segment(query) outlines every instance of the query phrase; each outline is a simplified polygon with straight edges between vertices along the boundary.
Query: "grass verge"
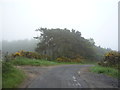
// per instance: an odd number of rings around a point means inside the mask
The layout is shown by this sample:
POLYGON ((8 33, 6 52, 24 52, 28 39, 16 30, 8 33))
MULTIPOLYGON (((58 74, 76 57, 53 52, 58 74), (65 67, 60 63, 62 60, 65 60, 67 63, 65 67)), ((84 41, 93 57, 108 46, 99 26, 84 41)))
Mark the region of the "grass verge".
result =
POLYGON ((23 71, 20 70, 15 68, 16 67, 11 66, 13 65, 7 62, 6 64, 6 61, 3 65, 3 69, 2 78, 2 88, 14 88, 18 87, 18 86, 25 78, 26 77, 23 71))
POLYGON ((17 57, 16 59, 11 61, 12 64, 17 65, 26 65, 39 66, 47 66, 60 64, 58 63, 53 61, 43 60, 36 59, 32 59, 21 57, 17 57))
POLYGON ((45 60, 37 59, 32 59, 21 57, 17 57, 16 59, 11 61, 12 64, 17 65, 26 65, 39 66, 47 66, 56 65, 69 64, 80 64, 82 63, 72 62, 58 62, 54 60, 52 61, 45 60))
POLYGON ((111 76, 116 78, 120 78, 120 73, 118 73, 118 70, 113 68, 108 67, 104 67, 97 65, 93 67, 91 67, 91 72, 94 72, 99 74, 103 73, 101 74, 107 74, 105 75, 111 76))

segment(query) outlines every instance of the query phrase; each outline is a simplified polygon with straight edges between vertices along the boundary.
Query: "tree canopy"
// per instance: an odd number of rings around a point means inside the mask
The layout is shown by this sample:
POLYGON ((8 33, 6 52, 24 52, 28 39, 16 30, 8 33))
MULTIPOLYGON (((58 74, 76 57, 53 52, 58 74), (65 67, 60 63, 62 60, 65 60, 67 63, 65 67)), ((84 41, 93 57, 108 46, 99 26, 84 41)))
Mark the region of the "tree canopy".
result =
POLYGON ((50 56, 54 59, 58 57, 64 56, 67 57, 71 58, 77 55, 81 56, 85 58, 95 59, 97 54, 99 54, 95 52, 98 50, 98 47, 95 46, 95 43, 93 39, 92 38, 88 39, 85 39, 85 38, 81 36, 81 32, 74 30, 75 29, 70 30, 66 29, 67 28, 63 29, 58 28, 54 29, 40 28, 35 30, 40 32, 40 36, 36 37, 33 37, 40 40, 41 41, 37 44, 37 48, 34 50, 40 53, 45 54, 50 56))

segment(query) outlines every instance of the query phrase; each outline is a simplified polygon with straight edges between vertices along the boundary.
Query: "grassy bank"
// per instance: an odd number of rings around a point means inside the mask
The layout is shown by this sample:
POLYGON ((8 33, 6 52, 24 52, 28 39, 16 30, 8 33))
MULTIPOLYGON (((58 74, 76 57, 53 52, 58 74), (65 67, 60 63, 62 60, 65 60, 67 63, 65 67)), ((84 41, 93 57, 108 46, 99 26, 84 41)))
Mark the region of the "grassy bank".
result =
POLYGON ((97 65, 93 67, 91 67, 91 71, 99 74, 103 73, 101 74, 107 74, 105 75, 111 76, 116 78, 120 78, 120 73, 118 73, 118 70, 113 68, 108 67, 104 67, 97 65))
POLYGON ((15 65, 27 65, 40 66, 47 66, 59 64, 56 62, 46 60, 32 59, 20 57, 15 58, 17 59, 11 61, 11 63, 13 63, 15 65))
POLYGON ((54 60, 52 61, 44 60, 36 59, 32 59, 21 57, 17 57, 16 59, 11 61, 12 64, 17 65, 26 65, 39 66, 48 66, 55 65, 68 64, 80 64, 82 63, 72 62, 58 62, 54 60))
POLYGON ((3 70, 2 77, 2 88, 14 88, 18 87, 18 86, 25 78, 26 77, 23 71, 20 70, 15 68, 15 67, 12 66, 12 64, 7 62, 8 63, 3 63, 3 68, 2 72, 3 70))

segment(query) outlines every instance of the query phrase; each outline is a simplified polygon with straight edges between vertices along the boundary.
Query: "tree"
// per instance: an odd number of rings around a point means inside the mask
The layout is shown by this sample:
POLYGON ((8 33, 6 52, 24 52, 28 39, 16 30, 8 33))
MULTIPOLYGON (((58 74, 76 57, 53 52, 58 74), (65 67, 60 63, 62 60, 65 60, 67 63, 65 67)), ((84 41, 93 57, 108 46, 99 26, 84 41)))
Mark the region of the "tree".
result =
POLYGON ((95 45, 94 39, 93 38, 89 38, 91 39, 88 39, 91 44, 95 45))
POLYGON ((38 28, 40 29, 36 29, 36 31, 39 31, 41 35, 38 37, 33 37, 35 38, 40 40, 40 41, 37 45, 36 51, 40 53, 45 54, 50 56, 54 59, 58 57, 63 56, 71 58, 76 56, 77 55, 83 56, 83 57, 87 58, 91 58, 91 59, 95 57, 94 45, 89 42, 90 41, 82 37, 81 36, 81 32, 77 31, 76 32, 73 28, 72 31, 69 30, 65 28, 66 29, 55 28, 57 29, 38 28))

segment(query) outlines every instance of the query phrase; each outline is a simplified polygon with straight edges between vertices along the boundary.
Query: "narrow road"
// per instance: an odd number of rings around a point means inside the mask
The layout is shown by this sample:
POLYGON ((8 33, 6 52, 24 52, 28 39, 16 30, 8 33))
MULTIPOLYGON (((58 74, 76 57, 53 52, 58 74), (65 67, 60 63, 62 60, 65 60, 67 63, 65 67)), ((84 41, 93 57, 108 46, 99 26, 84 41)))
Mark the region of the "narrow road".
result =
POLYGON ((89 68, 93 65, 58 65, 60 66, 43 67, 33 67, 31 66, 27 67, 23 67, 24 71, 26 71, 31 75, 30 79, 26 81, 22 87, 27 88, 117 88, 118 84, 118 80, 114 78, 106 76, 106 75, 101 74, 97 74, 90 72, 89 73, 89 68))

